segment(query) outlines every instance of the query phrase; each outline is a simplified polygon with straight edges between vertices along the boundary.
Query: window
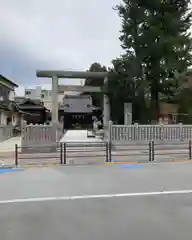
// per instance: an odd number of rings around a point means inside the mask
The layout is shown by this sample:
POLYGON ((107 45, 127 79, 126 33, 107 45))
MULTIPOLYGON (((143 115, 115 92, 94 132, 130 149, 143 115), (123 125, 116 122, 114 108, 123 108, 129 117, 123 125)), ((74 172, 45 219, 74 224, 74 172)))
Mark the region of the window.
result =
POLYGON ((28 90, 24 93, 27 95, 31 95, 31 91, 28 90))
POLYGON ((41 98, 44 99, 44 94, 41 94, 41 98))

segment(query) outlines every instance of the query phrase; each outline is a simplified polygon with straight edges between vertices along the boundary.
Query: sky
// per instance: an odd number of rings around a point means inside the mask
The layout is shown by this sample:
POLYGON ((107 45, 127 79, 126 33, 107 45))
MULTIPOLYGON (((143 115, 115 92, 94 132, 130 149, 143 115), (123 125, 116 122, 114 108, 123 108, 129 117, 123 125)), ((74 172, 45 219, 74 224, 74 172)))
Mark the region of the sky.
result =
MULTIPOLYGON (((50 90, 51 79, 36 78, 36 70, 87 70, 93 62, 98 62, 109 67, 112 59, 118 57, 122 52, 119 41, 120 19, 117 14, 112 8, 121 1, 119 0, 26 0, 0 0, 0 73, 21 86, 16 91, 17 95, 23 95, 25 87, 34 87, 37 85, 41 85, 50 90)), ((67 84, 78 84, 81 80, 67 79, 60 82, 67 84)))

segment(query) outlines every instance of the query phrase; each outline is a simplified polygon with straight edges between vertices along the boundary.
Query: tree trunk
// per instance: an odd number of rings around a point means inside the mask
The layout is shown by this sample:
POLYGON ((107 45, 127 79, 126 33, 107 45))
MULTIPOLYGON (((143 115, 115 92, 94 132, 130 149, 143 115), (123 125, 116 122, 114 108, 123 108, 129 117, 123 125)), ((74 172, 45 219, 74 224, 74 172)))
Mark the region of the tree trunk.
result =
POLYGON ((157 124, 158 123, 159 113, 159 99, 158 84, 155 80, 155 78, 153 82, 152 80, 151 89, 151 123, 157 124))

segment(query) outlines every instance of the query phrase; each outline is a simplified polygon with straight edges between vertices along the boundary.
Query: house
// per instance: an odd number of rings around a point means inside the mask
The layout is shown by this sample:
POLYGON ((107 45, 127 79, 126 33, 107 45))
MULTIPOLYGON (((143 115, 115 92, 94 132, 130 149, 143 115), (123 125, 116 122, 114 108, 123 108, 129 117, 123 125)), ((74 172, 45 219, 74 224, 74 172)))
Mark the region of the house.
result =
POLYGON ((23 114, 23 118, 27 123, 28 124, 43 124, 47 121, 49 113, 49 112, 41 100, 37 99, 33 99, 22 97, 16 97, 15 99, 15 103, 18 108, 20 113, 23 114))
MULTIPOLYGON (((31 99, 34 100, 39 100, 44 103, 44 105, 48 110, 52 111, 52 90, 43 89, 41 86, 36 86, 36 88, 26 88, 25 91, 25 98, 31 99)), ((61 103, 63 102, 64 95, 67 93, 58 93, 58 102, 61 103)))
MULTIPOLYGON (((48 110, 52 111, 52 90, 44 89, 40 86, 36 86, 35 88, 25 88, 25 90, 24 97, 30 99, 35 100, 39 100, 44 103, 44 105, 48 110)), ((78 93, 67 91, 59 93, 58 94, 58 102, 61 106, 63 104, 63 100, 65 97, 65 95, 79 95, 79 93, 78 93)), ((83 95, 82 93, 81 95, 83 95)))
POLYGON ((18 86, 18 85, 2 75, 0 75, 0 124, 3 125, 7 125, 12 124, 14 125, 17 120, 17 109, 14 110, 13 105, 14 107, 15 95, 15 88, 19 87, 18 86))

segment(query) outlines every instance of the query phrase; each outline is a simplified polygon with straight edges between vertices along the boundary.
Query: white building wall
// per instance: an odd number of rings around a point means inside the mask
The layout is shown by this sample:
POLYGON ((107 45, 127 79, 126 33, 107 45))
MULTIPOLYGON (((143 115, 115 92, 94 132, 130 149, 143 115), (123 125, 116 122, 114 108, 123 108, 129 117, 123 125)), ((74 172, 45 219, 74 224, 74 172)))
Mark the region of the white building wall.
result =
POLYGON ((10 101, 14 101, 15 99, 15 91, 9 91, 9 99, 10 101))
POLYGON ((25 90, 25 96, 26 98, 37 99, 41 99, 41 90, 42 92, 41 86, 37 86, 35 89, 27 88, 25 90))

